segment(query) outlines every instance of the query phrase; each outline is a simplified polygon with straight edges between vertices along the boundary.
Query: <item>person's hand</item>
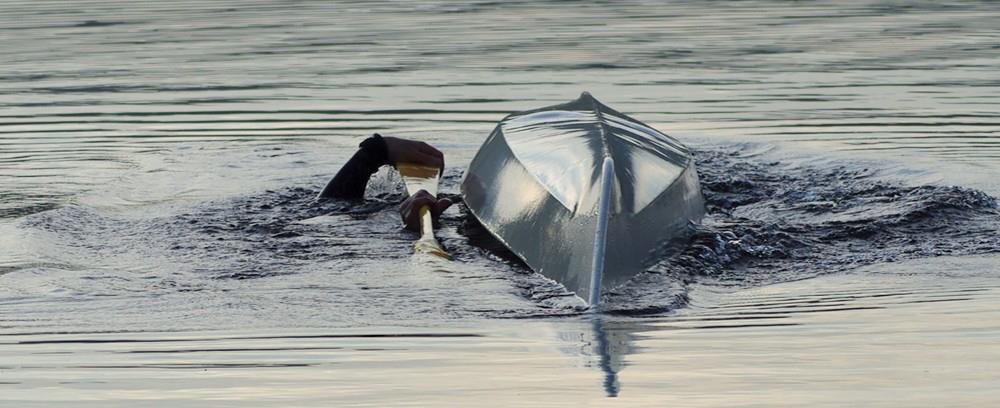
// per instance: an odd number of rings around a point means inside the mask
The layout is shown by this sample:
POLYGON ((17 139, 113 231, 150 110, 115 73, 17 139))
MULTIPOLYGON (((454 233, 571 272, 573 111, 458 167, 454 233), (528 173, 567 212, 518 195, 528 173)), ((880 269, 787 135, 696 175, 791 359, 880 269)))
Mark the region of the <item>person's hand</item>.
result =
POLYGON ((420 207, 428 206, 432 215, 432 219, 436 222, 442 212, 452 205, 452 201, 447 198, 437 199, 425 190, 420 190, 403 201, 400 207, 400 215, 405 226, 408 230, 420 232, 420 207))
POLYGON ((387 147, 388 158, 393 164, 405 162, 423 165, 440 169, 444 169, 444 154, 425 142, 409 140, 393 137, 382 137, 387 147))

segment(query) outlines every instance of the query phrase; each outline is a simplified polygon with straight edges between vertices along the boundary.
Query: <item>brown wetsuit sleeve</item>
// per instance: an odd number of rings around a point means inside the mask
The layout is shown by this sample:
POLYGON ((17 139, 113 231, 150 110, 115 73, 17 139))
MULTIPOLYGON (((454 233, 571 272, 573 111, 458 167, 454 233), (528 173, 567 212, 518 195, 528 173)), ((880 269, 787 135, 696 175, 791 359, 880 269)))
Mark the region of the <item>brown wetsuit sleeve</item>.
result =
POLYGON ((385 142, 378 133, 360 143, 360 148, 354 155, 338 172, 325 187, 318 197, 322 198, 353 199, 362 199, 369 179, 382 166, 390 163, 385 142))

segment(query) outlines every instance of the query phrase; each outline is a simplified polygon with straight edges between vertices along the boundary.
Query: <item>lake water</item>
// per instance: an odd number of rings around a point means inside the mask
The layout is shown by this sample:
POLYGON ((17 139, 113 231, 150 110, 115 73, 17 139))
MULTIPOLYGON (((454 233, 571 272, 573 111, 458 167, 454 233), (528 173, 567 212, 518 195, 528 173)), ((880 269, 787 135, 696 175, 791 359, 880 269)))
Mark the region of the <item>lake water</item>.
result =
POLYGON ((1000 194, 1000 5, 994 2, 573 2, 297 2, 293 1, 27 2, 0 3, 0 405, 5 406, 607 406, 992 406, 1000 403, 1000 194), (693 147, 710 212, 682 255, 662 261, 608 297, 608 312, 596 318, 580 313, 581 302, 560 286, 471 244, 462 231, 462 206, 447 211, 438 236, 456 260, 444 263, 410 257, 411 234, 400 229, 396 210, 401 184, 390 171, 376 175, 364 206, 313 202, 318 191, 371 132, 425 140, 444 151, 448 164, 441 191, 455 194, 465 166, 497 121, 512 112, 573 100, 583 90, 693 147))

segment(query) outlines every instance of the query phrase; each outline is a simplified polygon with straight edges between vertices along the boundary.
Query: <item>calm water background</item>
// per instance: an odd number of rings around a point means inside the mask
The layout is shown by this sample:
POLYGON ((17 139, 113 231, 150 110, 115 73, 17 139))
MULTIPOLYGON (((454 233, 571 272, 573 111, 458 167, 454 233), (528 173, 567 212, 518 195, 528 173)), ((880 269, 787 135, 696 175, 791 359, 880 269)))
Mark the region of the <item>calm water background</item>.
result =
MULTIPOLYGON (((849 248, 851 267, 801 265, 752 281, 716 276, 663 284, 678 306, 640 315, 606 315, 598 321, 574 314, 574 300, 550 283, 468 245, 458 230, 459 209, 452 210, 440 235, 461 260, 444 266, 410 259, 409 241, 388 204, 353 214, 335 206, 301 209, 369 133, 376 131, 429 141, 446 153, 449 167, 443 190, 454 193, 462 170, 497 120, 514 111, 567 101, 585 91, 705 152, 719 152, 808 181, 807 174, 856 172, 903 186, 958 186, 1000 196, 1000 6, 993 2, 556 2, 413 3, 347 2, 78 2, 0 3, 0 401, 2 405, 165 406, 209 401, 214 406, 283 405, 392 405, 581 406, 986 406, 1000 404, 1000 266, 989 211, 922 214, 964 222, 941 238, 925 227, 921 237, 941 244, 894 260, 864 238, 849 248)), ((384 196, 397 190, 398 182, 388 173, 377 177, 370 193, 384 196)))

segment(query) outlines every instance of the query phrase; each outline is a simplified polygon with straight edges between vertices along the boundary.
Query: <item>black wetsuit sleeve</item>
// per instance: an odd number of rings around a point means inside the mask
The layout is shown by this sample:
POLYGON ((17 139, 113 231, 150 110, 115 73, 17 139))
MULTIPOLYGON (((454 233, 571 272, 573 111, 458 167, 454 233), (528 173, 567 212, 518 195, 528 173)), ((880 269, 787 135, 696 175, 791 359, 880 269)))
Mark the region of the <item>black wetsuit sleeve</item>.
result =
POLYGON ((360 143, 360 148, 354 155, 338 172, 331 180, 320 194, 319 198, 358 199, 362 199, 369 179, 382 166, 390 163, 385 142, 378 133, 360 143))

